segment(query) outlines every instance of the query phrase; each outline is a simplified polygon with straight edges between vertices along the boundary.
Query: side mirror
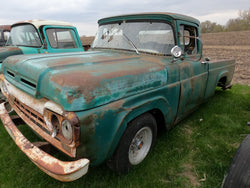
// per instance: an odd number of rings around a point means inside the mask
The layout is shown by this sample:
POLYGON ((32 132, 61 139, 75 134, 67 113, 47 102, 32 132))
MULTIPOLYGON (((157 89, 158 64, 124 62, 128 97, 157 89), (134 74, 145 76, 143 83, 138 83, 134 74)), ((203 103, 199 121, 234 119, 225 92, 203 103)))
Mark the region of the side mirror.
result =
POLYGON ((182 49, 178 46, 177 45, 175 46, 171 49, 171 55, 176 58, 177 58, 181 57, 182 53, 182 49))
POLYGON ((205 64, 209 63, 210 59, 211 58, 207 57, 206 56, 205 61, 204 61, 200 63, 205 64))

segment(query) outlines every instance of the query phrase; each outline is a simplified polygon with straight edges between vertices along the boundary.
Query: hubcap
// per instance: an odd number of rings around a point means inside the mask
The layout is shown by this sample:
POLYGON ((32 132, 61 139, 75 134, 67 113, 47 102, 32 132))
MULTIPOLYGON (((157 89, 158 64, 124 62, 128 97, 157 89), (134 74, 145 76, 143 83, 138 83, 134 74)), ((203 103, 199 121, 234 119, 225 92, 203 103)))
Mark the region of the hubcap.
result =
POLYGON ((137 132, 130 145, 129 150, 129 162, 133 165, 139 164, 147 155, 151 147, 153 137, 152 130, 148 127, 143 127, 137 132))

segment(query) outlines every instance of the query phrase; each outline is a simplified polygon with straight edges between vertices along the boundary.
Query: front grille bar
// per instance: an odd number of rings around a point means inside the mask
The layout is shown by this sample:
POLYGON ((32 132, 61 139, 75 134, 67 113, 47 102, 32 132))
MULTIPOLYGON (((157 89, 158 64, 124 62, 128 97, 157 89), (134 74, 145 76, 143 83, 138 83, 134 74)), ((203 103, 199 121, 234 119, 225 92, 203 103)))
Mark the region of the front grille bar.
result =
POLYGON ((43 138, 60 150, 71 157, 75 157, 76 153, 76 148, 75 143, 69 143, 71 144, 63 143, 59 138, 55 137, 54 139, 51 135, 52 134, 50 130, 48 128, 44 119, 43 115, 40 114, 31 108, 24 104, 14 97, 13 96, 9 98, 9 101, 11 105, 16 112, 26 123, 32 129, 43 138))
POLYGON ((14 101, 13 101, 16 107, 29 119, 35 124, 41 128, 46 132, 49 134, 50 134, 49 130, 47 128, 46 122, 44 120, 43 116, 42 116, 38 113, 36 112, 32 109, 25 105, 21 103, 15 98, 14 101))

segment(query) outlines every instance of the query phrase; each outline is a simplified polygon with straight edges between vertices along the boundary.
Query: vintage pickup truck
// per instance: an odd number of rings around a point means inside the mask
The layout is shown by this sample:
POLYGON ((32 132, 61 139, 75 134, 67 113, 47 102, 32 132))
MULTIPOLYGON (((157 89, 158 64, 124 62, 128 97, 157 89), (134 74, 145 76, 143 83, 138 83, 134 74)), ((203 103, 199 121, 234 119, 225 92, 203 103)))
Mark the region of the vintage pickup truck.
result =
POLYGON ((190 113, 199 105, 213 95, 217 86, 227 89, 231 87, 230 83, 232 79, 235 66, 235 60, 213 61, 202 57, 202 43, 200 37, 200 22, 196 19, 183 15, 168 13, 144 13, 111 17, 98 20, 99 28, 90 50, 84 53, 73 53, 61 54, 13 56, 6 59, 3 64, 4 81, 2 81, 1 88, 13 109, 32 130, 50 144, 71 158, 71 161, 62 161, 39 148, 40 144, 30 142, 19 130, 6 110, 8 103, 1 103, 0 108, 0 116, 3 123, 8 132, 18 146, 38 167, 49 175, 61 181, 72 181, 86 174, 90 164, 97 165, 105 161, 111 169, 123 174, 133 166, 142 162, 148 154, 155 142, 158 131, 170 128, 190 113))
POLYGON ((73 52, 84 51, 82 47, 80 39, 76 28, 69 23, 65 22, 58 21, 38 20, 29 20, 12 24, 11 29, 10 36, 7 42, 5 47, 0 47, 0 68, 2 62, 5 58, 13 55, 24 54, 52 53, 67 52, 73 52))
POLYGON ((0 46, 4 46, 7 41, 7 39, 8 39, 11 28, 11 26, 9 25, 0 25, 0 46))

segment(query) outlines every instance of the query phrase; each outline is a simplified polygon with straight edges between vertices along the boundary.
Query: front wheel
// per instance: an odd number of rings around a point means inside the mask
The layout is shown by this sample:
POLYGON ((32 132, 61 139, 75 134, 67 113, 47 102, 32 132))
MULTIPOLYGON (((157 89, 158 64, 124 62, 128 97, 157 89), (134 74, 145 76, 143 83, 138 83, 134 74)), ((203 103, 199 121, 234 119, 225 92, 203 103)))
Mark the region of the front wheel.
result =
POLYGON ((128 126, 124 133, 114 154, 110 160, 108 161, 108 165, 111 169, 120 173, 124 173, 128 172, 130 168, 134 165, 140 164, 146 157, 154 144, 156 138, 157 132, 157 127, 156 122, 154 118, 150 113, 146 113, 134 119, 128 126))

